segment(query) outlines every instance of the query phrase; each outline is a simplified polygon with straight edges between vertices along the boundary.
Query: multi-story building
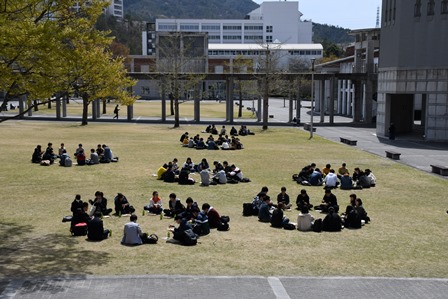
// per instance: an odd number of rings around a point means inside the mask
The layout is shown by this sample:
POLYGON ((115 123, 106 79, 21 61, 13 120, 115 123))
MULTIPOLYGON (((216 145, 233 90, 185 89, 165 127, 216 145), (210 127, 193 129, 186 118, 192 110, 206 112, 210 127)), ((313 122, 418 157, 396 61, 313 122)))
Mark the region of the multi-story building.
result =
MULTIPOLYGON (((124 13, 123 4, 124 0, 109 0, 110 3, 108 7, 104 9, 104 13, 107 15, 111 15, 118 18, 122 19, 124 17, 124 13)), ((73 7, 74 10, 77 11, 80 9, 81 5, 80 3, 76 3, 73 7)))
MULTIPOLYGON (((208 32, 209 44, 241 44, 272 43, 274 42, 286 44, 308 44, 312 43, 312 21, 301 21, 302 14, 299 10, 299 3, 296 1, 266 1, 261 4, 260 7, 249 13, 245 19, 156 19, 154 31, 159 32, 172 32, 176 31, 199 32, 208 32)), ((148 51, 151 47, 145 42, 143 42, 143 55, 151 55, 148 51)), ((148 32, 143 32, 143 41, 148 41, 148 32)))
POLYGON ((448 36, 447 32, 448 24, 448 0, 382 0, 382 9, 381 46, 380 44, 381 57, 379 67, 377 117, 377 135, 387 136, 390 124, 394 123, 397 134, 417 133, 427 140, 448 141, 448 36))

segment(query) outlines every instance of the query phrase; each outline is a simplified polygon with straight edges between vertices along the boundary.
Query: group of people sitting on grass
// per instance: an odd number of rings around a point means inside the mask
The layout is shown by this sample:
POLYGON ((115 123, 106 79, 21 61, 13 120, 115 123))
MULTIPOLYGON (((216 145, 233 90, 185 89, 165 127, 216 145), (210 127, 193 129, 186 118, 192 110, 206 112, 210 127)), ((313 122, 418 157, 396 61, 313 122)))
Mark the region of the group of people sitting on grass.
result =
POLYGON ((148 205, 144 206, 144 211, 154 215, 160 215, 160 219, 164 217, 174 218, 179 227, 170 226, 169 229, 173 234, 174 239, 182 242, 184 237, 184 231, 190 229, 198 236, 208 235, 210 232, 210 228, 214 228, 225 231, 229 229, 228 221, 230 221, 229 217, 224 216, 220 216, 216 209, 212 207, 207 203, 204 203, 201 210, 198 204, 190 197, 188 197, 184 205, 174 192, 169 195, 167 207, 164 207, 163 202, 157 191, 154 191, 148 205))
POLYGON ((185 132, 180 139, 182 146, 190 148, 194 148, 200 150, 204 149, 213 150, 220 150, 218 149, 227 150, 238 150, 243 149, 243 144, 241 143, 240 139, 234 136, 229 137, 228 135, 224 134, 219 134, 218 138, 216 138, 211 134, 205 139, 198 134, 193 137, 189 136, 188 132, 185 132))
POLYGON ((303 167, 299 174, 294 174, 293 179, 298 183, 307 186, 325 186, 325 188, 340 188, 344 190, 369 188, 376 186, 376 178, 370 169, 365 169, 364 171, 357 167, 354 170, 351 176, 344 162, 337 172, 331 167, 331 164, 326 164, 325 168, 321 170, 317 168, 315 163, 303 167))
POLYGON ((172 183, 177 182, 182 185, 192 185, 197 182, 189 174, 199 173, 201 181, 201 186, 205 186, 230 183, 249 182, 250 180, 244 177, 241 169, 234 164, 229 165, 228 161, 224 161, 222 164, 218 161, 213 161, 213 171, 210 165, 206 158, 204 158, 196 165, 189 156, 184 163, 180 166, 177 158, 172 159, 174 160, 166 163, 159 168, 156 175, 158 180, 162 180, 165 182, 172 183))
MULTIPOLYGON (((82 144, 79 144, 75 151, 74 156, 74 160, 76 160, 78 166, 89 165, 93 165, 103 163, 118 162, 118 157, 114 157, 110 147, 105 144, 98 144, 96 149, 92 148, 90 151, 90 155, 88 159, 82 144)), ((59 165, 66 167, 71 167, 73 163, 63 142, 58 149, 58 155, 54 152, 52 143, 51 142, 47 144, 47 148, 43 152, 41 145, 37 145, 33 152, 32 159, 32 163, 36 163, 47 166, 53 164, 56 159, 59 159, 59 165)))
POLYGON ((339 208, 338 202, 336 197, 332 192, 332 188, 326 188, 322 201, 319 205, 314 206, 315 211, 328 214, 322 219, 316 219, 308 212, 313 208, 306 190, 302 189, 296 200, 297 209, 300 213, 297 218, 297 224, 293 224, 283 213, 284 210, 289 210, 292 204, 291 203, 285 187, 281 187, 281 191, 277 196, 277 204, 273 203, 268 194, 269 189, 265 186, 255 197, 252 203, 243 204, 243 215, 248 216, 257 215, 260 222, 266 222, 270 223, 272 227, 291 230, 296 229, 300 231, 309 231, 313 230, 317 232, 324 231, 339 231, 345 227, 356 229, 361 228, 362 225, 369 222, 370 220, 363 206, 362 200, 354 194, 350 194, 350 202, 345 211, 341 216, 338 214, 339 208))

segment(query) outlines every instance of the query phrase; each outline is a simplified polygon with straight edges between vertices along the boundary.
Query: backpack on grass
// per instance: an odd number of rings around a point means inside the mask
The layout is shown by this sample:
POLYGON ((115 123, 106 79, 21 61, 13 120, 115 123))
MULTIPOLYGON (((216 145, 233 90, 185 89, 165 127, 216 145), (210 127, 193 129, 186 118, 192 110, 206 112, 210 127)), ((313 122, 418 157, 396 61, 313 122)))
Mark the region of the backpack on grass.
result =
POLYGON ((78 223, 74 226, 72 228, 71 232, 73 236, 86 236, 87 234, 87 223, 83 222, 82 223, 78 223))
POLYGON ((323 222, 321 218, 314 220, 313 228, 312 226, 314 232, 318 232, 318 233, 322 232, 322 222, 323 222))
POLYGON ((197 236, 193 231, 192 229, 188 229, 183 232, 182 243, 184 245, 189 246, 193 246, 197 244, 197 236))

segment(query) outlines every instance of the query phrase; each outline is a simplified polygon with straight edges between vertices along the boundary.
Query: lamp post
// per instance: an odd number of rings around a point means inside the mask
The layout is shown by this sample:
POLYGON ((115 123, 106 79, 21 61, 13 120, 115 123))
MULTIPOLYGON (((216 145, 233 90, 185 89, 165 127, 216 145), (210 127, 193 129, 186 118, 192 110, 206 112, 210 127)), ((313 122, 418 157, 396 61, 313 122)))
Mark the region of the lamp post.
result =
POLYGON ((313 137, 313 123, 314 105, 314 72, 315 58, 312 58, 311 61, 311 67, 312 65, 311 72, 312 70, 311 77, 311 109, 310 114, 311 112, 310 129, 310 138, 308 139, 312 139, 313 137))

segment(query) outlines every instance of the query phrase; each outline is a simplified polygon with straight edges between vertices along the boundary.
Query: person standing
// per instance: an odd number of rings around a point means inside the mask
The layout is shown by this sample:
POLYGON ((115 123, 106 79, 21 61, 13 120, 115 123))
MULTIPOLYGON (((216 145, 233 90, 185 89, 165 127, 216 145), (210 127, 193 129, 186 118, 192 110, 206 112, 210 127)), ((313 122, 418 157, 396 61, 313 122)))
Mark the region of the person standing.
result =
POLYGON ((119 109, 120 111, 119 106, 118 104, 117 104, 114 109, 114 114, 116 115, 112 118, 114 119, 118 119, 119 115, 119 109))
POLYGON ((388 130, 389 132, 389 139, 391 140, 395 140, 395 126, 393 122, 391 122, 388 130))

